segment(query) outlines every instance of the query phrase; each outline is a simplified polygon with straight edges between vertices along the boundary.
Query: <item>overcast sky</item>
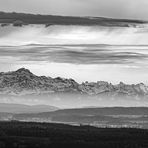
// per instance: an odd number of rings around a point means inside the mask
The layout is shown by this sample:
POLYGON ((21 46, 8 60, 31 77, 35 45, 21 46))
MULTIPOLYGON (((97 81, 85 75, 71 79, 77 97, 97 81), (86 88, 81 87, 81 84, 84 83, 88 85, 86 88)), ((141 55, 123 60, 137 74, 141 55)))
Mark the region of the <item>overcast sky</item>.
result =
POLYGON ((0 10, 3 11, 9 11, 24 12, 35 13, 48 14, 69 15, 73 15, 80 16, 78 15, 85 16, 105 16, 109 17, 126 18, 133 18, 144 19, 148 20, 148 0, 0 0, 0 10))

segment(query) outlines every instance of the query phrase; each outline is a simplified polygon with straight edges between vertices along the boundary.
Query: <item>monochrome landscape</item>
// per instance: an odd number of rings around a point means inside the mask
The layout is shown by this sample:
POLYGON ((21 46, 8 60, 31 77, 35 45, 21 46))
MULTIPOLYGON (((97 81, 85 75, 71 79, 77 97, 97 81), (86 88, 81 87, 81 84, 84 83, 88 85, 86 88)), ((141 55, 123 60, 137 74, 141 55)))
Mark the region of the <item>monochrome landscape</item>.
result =
POLYGON ((136 0, 123 1, 111 0, 112 2, 97 0, 83 2, 82 0, 62 0, 58 2, 50 0, 48 1, 44 0, 43 4, 38 0, 34 4, 33 0, 20 3, 16 0, 3 2, 0 0, 0 101, 0 148, 47 148, 51 147, 56 148, 62 147, 117 148, 148 148, 148 142, 147 140, 148 136, 148 35, 147 2, 136 0), (13 7, 9 6, 13 3, 13 7))

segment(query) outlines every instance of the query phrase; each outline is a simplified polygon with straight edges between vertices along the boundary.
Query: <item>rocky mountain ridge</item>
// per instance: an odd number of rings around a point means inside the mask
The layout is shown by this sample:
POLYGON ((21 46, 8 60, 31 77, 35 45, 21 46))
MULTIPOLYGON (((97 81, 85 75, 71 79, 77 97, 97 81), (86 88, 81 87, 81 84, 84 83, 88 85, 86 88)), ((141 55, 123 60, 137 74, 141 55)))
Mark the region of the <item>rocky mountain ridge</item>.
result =
POLYGON ((115 97, 133 98, 137 98, 135 99, 142 98, 147 98, 148 96, 148 86, 147 86, 142 83, 129 85, 122 82, 119 83, 121 84, 114 85, 110 83, 102 81, 95 82, 91 82, 91 83, 87 82, 80 84, 75 81, 75 80, 71 79, 59 78, 61 77, 54 78, 42 76, 37 76, 32 73, 27 69, 23 68, 22 68, 15 71, 3 73, 5 72, 0 72, 0 94, 16 95, 37 94, 49 94, 64 93, 68 93, 84 95, 91 96, 103 96, 117 98, 115 97))

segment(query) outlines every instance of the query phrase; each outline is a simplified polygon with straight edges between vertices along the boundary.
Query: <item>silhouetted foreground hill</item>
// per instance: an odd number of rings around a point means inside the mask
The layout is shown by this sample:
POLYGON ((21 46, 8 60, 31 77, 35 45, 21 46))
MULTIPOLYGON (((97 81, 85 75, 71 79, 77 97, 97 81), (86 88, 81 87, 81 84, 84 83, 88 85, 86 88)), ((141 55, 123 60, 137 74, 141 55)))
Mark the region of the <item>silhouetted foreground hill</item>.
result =
POLYGON ((45 24, 46 26, 47 27, 51 25, 94 25, 109 26, 113 26, 128 27, 129 25, 133 25, 135 26, 137 24, 145 23, 144 21, 136 20, 118 19, 107 18, 99 17, 80 17, 62 16, 48 15, 44 15, 36 14, 38 15, 33 14, 17 13, 13 12, 13 13, 0 12, 0 23, 4 23, 2 26, 8 26, 5 23, 13 23, 15 27, 16 26, 20 26, 28 24, 45 24))
POLYGON ((87 148, 147 148, 148 146, 148 130, 136 129, 103 129, 87 126, 77 126, 79 127, 60 124, 47 124, 33 123, 11 122, 0 122, 0 148, 50 148, 60 148, 62 147, 67 148, 71 148, 75 147, 80 148, 84 147, 87 148))

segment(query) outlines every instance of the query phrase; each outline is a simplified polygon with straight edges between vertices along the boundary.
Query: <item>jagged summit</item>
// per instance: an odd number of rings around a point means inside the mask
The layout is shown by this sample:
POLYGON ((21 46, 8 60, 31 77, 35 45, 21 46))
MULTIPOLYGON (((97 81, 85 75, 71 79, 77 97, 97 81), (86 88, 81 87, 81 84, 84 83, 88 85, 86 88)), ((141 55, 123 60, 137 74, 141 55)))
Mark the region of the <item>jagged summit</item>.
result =
POLYGON ((26 73, 33 74, 30 72, 31 71, 25 68, 21 68, 17 70, 14 72, 21 73, 25 73, 28 74, 26 73))

